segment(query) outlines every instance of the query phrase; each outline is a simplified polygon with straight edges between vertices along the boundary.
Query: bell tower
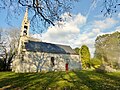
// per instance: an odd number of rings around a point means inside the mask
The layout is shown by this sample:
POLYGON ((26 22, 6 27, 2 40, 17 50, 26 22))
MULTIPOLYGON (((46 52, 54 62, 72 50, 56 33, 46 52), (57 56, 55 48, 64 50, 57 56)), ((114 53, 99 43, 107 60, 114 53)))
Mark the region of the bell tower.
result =
POLYGON ((20 55, 24 49, 24 43, 28 41, 29 35, 29 29, 30 23, 28 19, 28 8, 26 8, 25 14, 22 22, 20 34, 19 44, 18 49, 18 55, 20 55))
POLYGON ((29 29, 30 23, 28 19, 28 8, 26 8, 26 10, 22 23, 20 36, 25 36, 29 37, 29 29))

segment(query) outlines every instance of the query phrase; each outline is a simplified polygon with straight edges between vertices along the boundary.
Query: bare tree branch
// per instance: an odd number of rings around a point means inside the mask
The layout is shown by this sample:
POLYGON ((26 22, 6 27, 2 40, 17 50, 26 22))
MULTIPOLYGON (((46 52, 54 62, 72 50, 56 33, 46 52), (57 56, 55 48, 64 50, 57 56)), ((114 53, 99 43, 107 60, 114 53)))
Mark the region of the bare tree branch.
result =
POLYGON ((116 13, 120 4, 119 0, 103 0, 103 2, 102 7, 103 7, 101 11, 102 12, 104 13, 104 16, 110 16, 110 17, 115 13, 116 13))
POLYGON ((28 13, 30 13, 32 17, 30 18, 31 24, 34 18, 35 19, 36 16, 40 18, 36 18, 38 19, 38 22, 34 22, 36 23, 34 24, 43 22, 45 26, 53 25, 53 26, 55 25, 55 21, 61 21, 61 15, 66 12, 69 12, 70 11, 72 7, 72 3, 75 1, 79 1, 77 0, 2 0, 0 1, 0 5, 1 9, 2 7, 6 9, 8 11, 8 15, 7 18, 8 24, 12 24, 11 23, 10 21, 13 16, 19 16, 21 14, 22 10, 24 11, 25 9, 23 8, 28 7, 29 11, 33 11, 28 13))

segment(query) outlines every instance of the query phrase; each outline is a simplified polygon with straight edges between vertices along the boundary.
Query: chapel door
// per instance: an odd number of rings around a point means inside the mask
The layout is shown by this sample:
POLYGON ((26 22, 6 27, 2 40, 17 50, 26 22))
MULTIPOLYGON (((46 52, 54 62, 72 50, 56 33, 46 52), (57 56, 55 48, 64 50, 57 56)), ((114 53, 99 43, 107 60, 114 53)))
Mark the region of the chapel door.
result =
POLYGON ((67 72, 68 70, 68 64, 67 62, 65 66, 66 70, 67 72))

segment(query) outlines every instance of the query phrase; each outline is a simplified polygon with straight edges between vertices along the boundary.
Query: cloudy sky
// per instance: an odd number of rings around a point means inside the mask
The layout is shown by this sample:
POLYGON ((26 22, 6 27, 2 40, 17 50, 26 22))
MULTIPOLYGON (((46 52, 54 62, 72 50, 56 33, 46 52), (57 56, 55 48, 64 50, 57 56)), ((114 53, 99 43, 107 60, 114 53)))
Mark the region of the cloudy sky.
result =
MULTIPOLYGON (((102 7, 101 7, 102 5, 101 0, 99 0, 96 2, 90 2, 93 0, 80 0, 79 2, 75 3, 71 12, 71 16, 73 17, 68 16, 67 12, 60 16, 66 21, 62 22, 55 22, 56 24, 58 23, 61 25, 59 26, 52 26, 48 27, 48 29, 41 35, 38 33, 33 35, 34 37, 39 38, 43 41, 48 42, 59 44, 70 45, 72 48, 79 47, 84 44, 88 46, 93 57, 94 49, 95 51, 94 44, 95 40, 98 35, 106 34, 107 33, 111 33, 115 31, 120 31, 120 13, 118 12, 114 14, 110 19, 109 15, 108 17, 104 17, 103 14, 105 13, 101 13, 102 7)), ((2 12, 1 14, 0 12, 0 19, 1 19, 0 23, 0 27, 4 28, 5 26, 6 28, 7 24, 3 22, 5 22, 5 17, 2 12)), ((19 22, 15 21, 15 24, 13 23, 16 27, 20 27, 21 26, 22 18, 24 17, 20 17, 18 21, 19 22)))

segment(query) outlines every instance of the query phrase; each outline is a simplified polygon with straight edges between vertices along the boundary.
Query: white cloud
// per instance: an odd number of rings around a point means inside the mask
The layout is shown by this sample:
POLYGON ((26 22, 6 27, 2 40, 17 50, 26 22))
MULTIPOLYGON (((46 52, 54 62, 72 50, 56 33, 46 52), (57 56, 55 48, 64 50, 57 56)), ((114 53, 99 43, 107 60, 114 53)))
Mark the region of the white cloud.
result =
POLYGON ((91 25, 88 25, 86 22, 86 17, 80 14, 76 15, 71 15, 74 17, 70 17, 66 14, 68 13, 66 13, 62 15, 62 18, 66 21, 62 22, 56 22, 56 24, 59 23, 60 25, 59 27, 58 25, 49 27, 47 31, 44 33, 43 33, 42 37, 40 37, 40 36, 36 34, 36 36, 41 38, 42 40, 42 41, 47 42, 54 43, 58 44, 69 45, 73 48, 77 47, 81 47, 84 44, 88 46, 92 55, 90 56, 93 56, 95 48, 94 49, 95 40, 98 35, 104 34, 103 29, 106 29, 111 27, 117 23, 117 21, 111 18, 108 18, 104 20, 94 21, 93 22, 91 25), (85 26, 86 26, 85 29, 87 28, 89 30, 84 30, 84 27, 82 31, 81 28, 81 27, 85 26))
POLYGON ((115 26, 117 27, 113 30, 112 31, 100 32, 97 36, 101 35, 110 34, 111 34, 117 31, 120 32, 120 26, 115 26))
POLYGON ((120 26, 117 26, 115 31, 119 31, 120 33, 120 26))
MULTIPOLYGON (((85 44, 86 45, 89 47, 91 54, 92 58, 94 53, 95 47, 94 49, 94 44, 97 34, 91 31, 92 32, 87 32, 79 35, 77 39, 74 41, 74 45, 78 47, 79 47, 85 44), (92 36, 92 37, 91 38, 91 36, 92 36)), ((74 46, 73 45, 73 47, 74 47, 74 46)))
POLYGON ((31 34, 32 37, 39 39, 41 38, 41 34, 31 34))
POLYGON ((63 14, 65 15, 62 15, 62 18, 66 19, 64 20, 66 21, 61 23, 64 25, 60 26, 56 26, 58 25, 50 27, 49 27, 46 33, 43 34, 42 40, 48 42, 63 44, 67 44, 69 45, 73 44, 74 41, 77 37, 78 39, 79 33, 80 35, 80 31, 79 27, 83 25, 86 21, 86 18, 80 14, 76 15, 71 15, 74 17, 68 17, 67 14, 63 14))
POLYGON ((110 28, 115 25, 118 21, 113 19, 114 18, 107 18, 104 20, 94 21, 94 27, 97 28, 101 29, 101 30, 110 28))
MULTIPOLYGON (((81 32, 80 27, 83 27, 81 26, 85 25, 86 21, 86 17, 80 14, 76 15, 71 15, 74 17, 70 17, 65 13, 66 14, 62 15, 62 18, 66 20, 63 22, 59 22, 63 25, 61 26, 57 26, 59 25, 53 26, 48 28, 47 32, 43 33, 42 37, 40 37, 41 36, 37 34, 35 35, 34 36, 34 37, 38 37, 39 39, 39 36, 42 40, 42 41, 47 42, 59 44, 69 45, 73 48, 78 47, 82 47, 80 46, 84 44, 87 45, 89 47, 93 57, 94 49, 94 41, 96 36, 100 31, 100 29, 99 28, 95 28, 88 32, 84 31, 83 33, 81 32)), ((58 23, 57 21, 56 23, 58 23)))

